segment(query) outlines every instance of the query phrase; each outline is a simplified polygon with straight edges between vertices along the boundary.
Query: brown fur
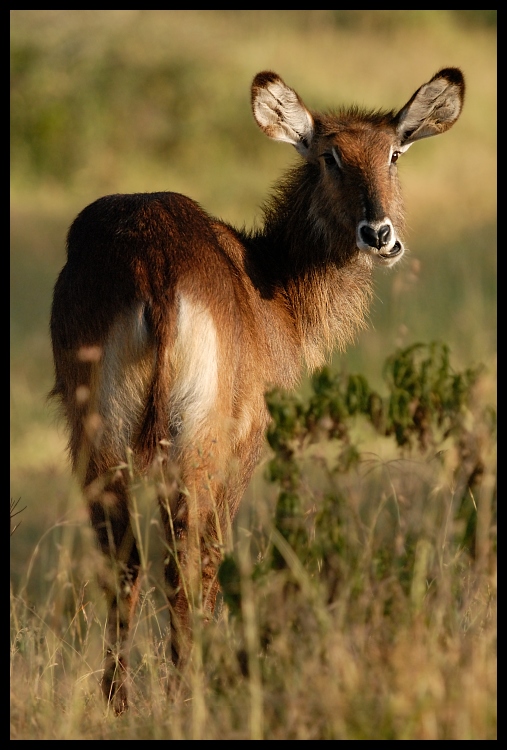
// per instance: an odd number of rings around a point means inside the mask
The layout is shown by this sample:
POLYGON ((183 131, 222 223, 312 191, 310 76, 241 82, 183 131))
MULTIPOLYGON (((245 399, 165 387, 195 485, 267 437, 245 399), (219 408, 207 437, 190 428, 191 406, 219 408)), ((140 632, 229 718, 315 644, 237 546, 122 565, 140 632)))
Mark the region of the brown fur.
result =
POLYGON ((399 113, 367 113, 355 109, 323 115, 308 111, 299 96, 271 71, 257 75, 251 87, 254 117, 267 136, 293 144, 305 161, 283 177, 265 208, 265 226, 254 232, 239 231, 207 214, 190 198, 174 193, 115 195, 100 198, 82 211, 69 229, 66 263, 55 285, 51 322, 55 370, 54 396, 60 399, 69 428, 72 465, 81 482, 100 547, 111 564, 111 577, 103 583, 109 606, 108 641, 102 689, 118 713, 127 708, 126 673, 126 642, 137 595, 140 559, 130 520, 126 458, 131 454, 137 471, 151 474, 156 482, 167 545, 166 587, 172 627, 171 645, 174 664, 181 668, 190 649, 192 608, 199 607, 210 617, 215 604, 220 549, 260 455, 268 419, 263 393, 271 386, 295 387, 304 362, 310 370, 322 365, 333 347, 344 348, 364 325, 372 292, 371 273, 374 264, 393 265, 402 255, 403 210, 394 160, 416 139, 449 129, 460 114, 464 91, 463 77, 457 69, 445 69, 421 87, 399 113))

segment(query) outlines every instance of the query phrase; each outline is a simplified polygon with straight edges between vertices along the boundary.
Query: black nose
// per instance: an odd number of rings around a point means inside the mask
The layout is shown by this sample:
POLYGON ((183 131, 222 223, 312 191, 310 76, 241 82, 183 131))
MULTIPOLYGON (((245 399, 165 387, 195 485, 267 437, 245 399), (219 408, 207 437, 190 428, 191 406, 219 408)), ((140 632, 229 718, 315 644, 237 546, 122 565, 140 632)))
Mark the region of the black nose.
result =
POLYGON ((363 241, 371 247, 381 250, 380 249, 389 243, 391 235, 391 229, 390 225, 386 224, 375 230, 371 225, 365 225, 361 227, 360 234, 363 241))

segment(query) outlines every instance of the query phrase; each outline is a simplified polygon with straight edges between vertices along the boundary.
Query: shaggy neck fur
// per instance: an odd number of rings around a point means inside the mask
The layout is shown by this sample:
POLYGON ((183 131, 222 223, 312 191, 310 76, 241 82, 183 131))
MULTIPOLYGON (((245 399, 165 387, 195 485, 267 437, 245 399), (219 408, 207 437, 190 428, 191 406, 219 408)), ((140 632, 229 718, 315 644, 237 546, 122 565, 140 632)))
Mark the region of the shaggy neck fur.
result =
POLYGON ((266 296, 283 296, 291 314, 297 337, 300 342, 307 367, 311 371, 325 363, 331 351, 335 348, 342 350, 354 339, 357 331, 366 327, 366 317, 372 296, 371 259, 357 250, 354 235, 344 227, 327 219, 325 223, 319 218, 318 206, 312 205, 312 197, 316 191, 315 183, 319 178, 319 168, 306 164, 291 171, 276 187, 272 199, 264 206, 265 226, 252 236, 250 246, 253 251, 253 264, 261 269, 258 276, 271 279, 266 296))

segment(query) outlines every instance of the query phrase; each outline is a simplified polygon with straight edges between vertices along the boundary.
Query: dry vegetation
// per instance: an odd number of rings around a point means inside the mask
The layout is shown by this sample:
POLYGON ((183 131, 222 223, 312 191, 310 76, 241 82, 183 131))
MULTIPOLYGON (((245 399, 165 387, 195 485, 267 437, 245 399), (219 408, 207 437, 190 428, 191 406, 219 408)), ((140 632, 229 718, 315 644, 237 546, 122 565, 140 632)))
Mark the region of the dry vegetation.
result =
POLYGON ((11 11, 11 675, 11 739, 496 739, 496 448, 494 424, 496 340, 496 11, 43 11, 11 11), (271 67, 318 109, 351 102, 395 109, 421 83, 446 64, 462 67, 468 80, 463 118, 451 133, 408 154, 400 170, 407 203, 410 256, 399 271, 379 275, 371 328, 334 366, 361 374, 385 398, 382 364, 396 347, 439 339, 449 345, 453 373, 481 372, 465 389, 454 431, 444 434, 434 413, 427 418, 435 430, 425 443, 401 444, 348 405, 342 430, 332 434, 328 414, 320 414, 317 434, 305 416, 313 386, 305 381, 298 401, 281 402, 298 420, 274 437, 254 480, 228 546, 222 580, 225 603, 210 626, 203 630, 196 610, 194 657, 185 678, 186 691, 170 706, 165 699, 167 617, 159 590, 158 521, 149 486, 137 485, 138 541, 144 552, 143 593, 134 630, 132 685, 136 707, 120 719, 106 712, 98 687, 105 616, 95 584, 98 567, 85 510, 65 462, 65 437, 45 399, 52 376, 48 328, 52 285, 63 262, 65 230, 81 207, 105 193, 168 189, 187 193, 227 220, 252 225, 269 187, 293 156, 258 136, 249 111, 248 87, 255 72, 271 67), (276 455, 291 459, 274 466, 276 455))

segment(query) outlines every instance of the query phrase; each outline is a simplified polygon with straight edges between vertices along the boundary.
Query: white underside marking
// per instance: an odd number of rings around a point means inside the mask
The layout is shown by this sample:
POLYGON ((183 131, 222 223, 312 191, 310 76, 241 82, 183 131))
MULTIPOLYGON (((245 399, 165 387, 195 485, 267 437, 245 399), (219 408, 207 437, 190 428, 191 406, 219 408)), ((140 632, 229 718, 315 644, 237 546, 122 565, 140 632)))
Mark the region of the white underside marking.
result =
POLYGON ((142 304, 138 304, 135 308, 119 317, 111 328, 105 344, 100 370, 101 374, 98 392, 98 410, 103 422, 104 431, 103 439, 116 453, 119 458, 125 456, 125 448, 132 445, 132 440, 141 420, 145 403, 145 395, 152 376, 154 357, 154 352, 149 343, 149 337, 142 304))
MULTIPOLYGON (((102 420, 102 441, 117 454, 119 460, 124 460, 126 446, 133 447, 132 442, 141 422, 144 410, 146 394, 153 375, 155 353, 146 325, 143 305, 139 305, 131 311, 119 317, 111 328, 103 350, 97 396, 94 402, 102 420)), ((215 405, 218 388, 218 343, 216 329, 210 312, 206 307, 188 297, 180 296, 177 323, 176 341, 170 355, 167 376, 173 378, 168 407, 169 428, 180 444, 196 438, 198 431, 204 437, 202 429, 215 405)))
POLYGON ((218 345, 216 328, 211 314, 205 306, 198 302, 182 295, 179 299, 176 342, 171 355, 171 361, 174 377, 170 399, 170 421, 173 427, 180 431, 186 440, 193 437, 206 420, 215 405, 218 388, 218 345))

